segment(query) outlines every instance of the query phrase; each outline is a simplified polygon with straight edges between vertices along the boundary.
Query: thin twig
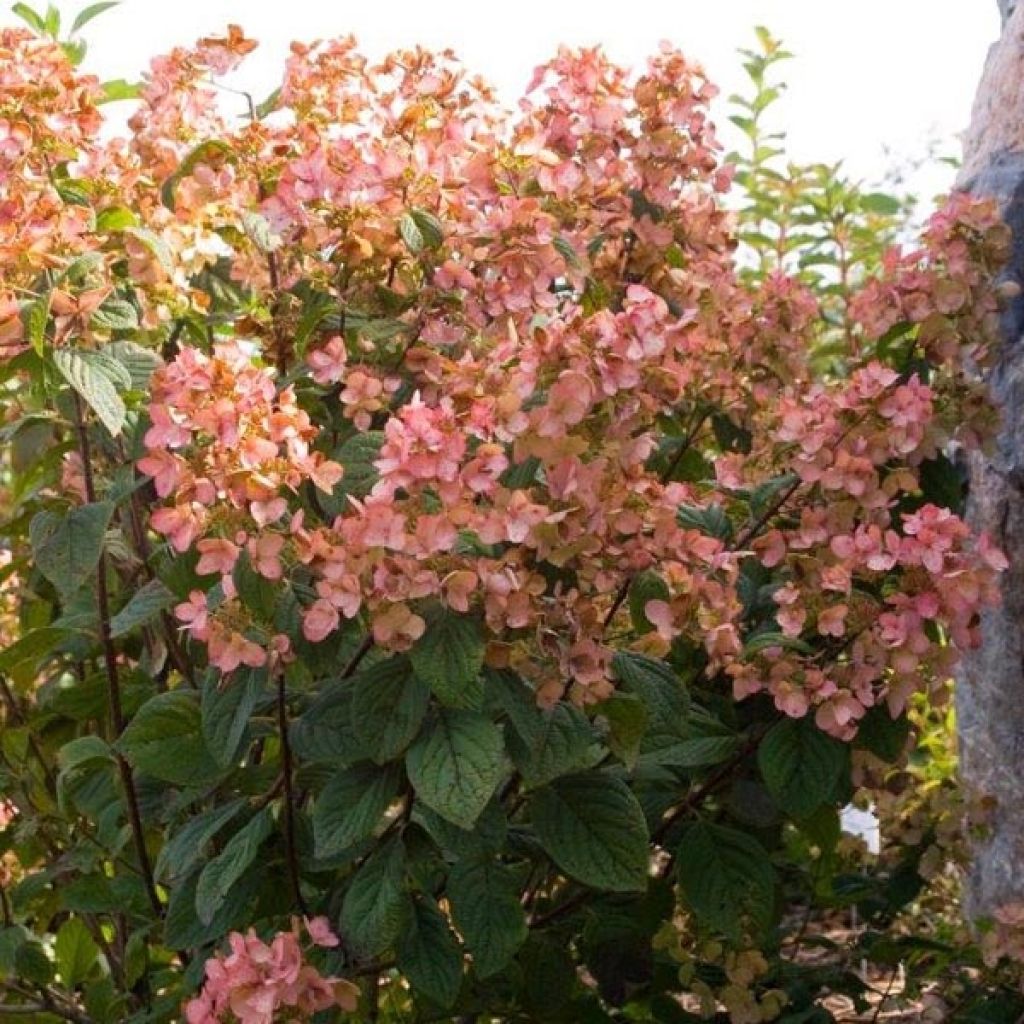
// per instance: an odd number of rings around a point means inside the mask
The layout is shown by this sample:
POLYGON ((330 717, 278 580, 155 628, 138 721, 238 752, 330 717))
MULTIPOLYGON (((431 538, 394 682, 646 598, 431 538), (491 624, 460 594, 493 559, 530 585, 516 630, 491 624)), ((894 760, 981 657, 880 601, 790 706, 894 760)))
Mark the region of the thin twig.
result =
POLYGON ((282 762, 282 781, 284 793, 283 819, 284 829, 285 849, 289 875, 295 902, 304 915, 308 916, 309 912, 301 892, 300 879, 295 840, 294 805, 294 795, 292 781, 292 756, 288 732, 287 700, 285 674, 281 669, 277 676, 277 710, 282 762))
POLYGON ((368 633, 355 653, 348 663, 342 671, 340 678, 344 679, 348 678, 354 674, 362 660, 369 652, 373 648, 374 644, 372 633, 368 633))

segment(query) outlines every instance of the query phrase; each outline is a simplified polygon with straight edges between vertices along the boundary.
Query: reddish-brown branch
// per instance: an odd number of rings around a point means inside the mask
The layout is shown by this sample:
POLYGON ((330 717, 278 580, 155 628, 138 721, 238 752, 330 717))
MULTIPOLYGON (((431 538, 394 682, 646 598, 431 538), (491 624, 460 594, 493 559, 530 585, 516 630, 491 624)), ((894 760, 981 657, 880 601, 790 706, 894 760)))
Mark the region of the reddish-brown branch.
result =
POLYGON ((296 904, 303 914, 308 916, 309 912, 302 895, 295 837, 293 775, 292 756, 288 731, 287 697, 285 676, 283 669, 278 671, 277 684, 277 712, 282 763, 281 776, 284 797, 283 812, 283 819, 286 859, 291 886, 296 904))
MULTIPOLYGON (((112 735, 116 738, 120 737, 125 725, 116 652, 111 633, 108 585, 105 553, 101 553, 96 571, 96 595, 100 637, 107 680, 112 735)), ((130 826, 149 901, 155 914, 162 918, 163 908, 157 892, 151 864, 146 844, 138 798, 131 767, 120 753, 115 753, 118 769, 124 790, 130 826)), ((73 393, 75 417, 87 501, 91 504, 97 501, 89 440, 81 400, 77 393, 73 393)))

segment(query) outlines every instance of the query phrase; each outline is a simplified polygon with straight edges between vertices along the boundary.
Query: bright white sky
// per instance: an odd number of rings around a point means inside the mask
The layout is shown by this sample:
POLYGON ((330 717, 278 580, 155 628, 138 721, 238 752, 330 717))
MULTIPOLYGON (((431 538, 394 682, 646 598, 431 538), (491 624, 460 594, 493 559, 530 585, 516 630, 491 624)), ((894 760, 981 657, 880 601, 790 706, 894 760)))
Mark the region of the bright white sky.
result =
MULTIPOLYGON (((797 57, 784 66, 789 90, 776 116, 789 135, 789 152, 797 160, 843 161, 855 176, 878 179, 898 160, 915 162, 926 154, 928 140, 938 140, 940 155, 959 154, 957 135, 965 126, 985 55, 999 30, 996 0, 607 0, 318 0, 128 0, 100 17, 85 32, 91 47, 86 66, 104 78, 137 78, 150 56, 237 22, 262 45, 249 59, 237 82, 261 98, 276 86, 289 41, 355 33, 366 52, 375 57, 392 48, 414 44, 454 48, 468 67, 487 76, 510 103, 520 94, 535 66, 553 53, 559 43, 590 45, 598 41, 620 62, 638 63, 666 38, 702 62, 725 96, 745 85, 736 48, 751 45, 753 25, 765 24, 797 57)), ((933 166, 913 179, 924 191, 948 187, 952 172, 933 166)), ((67 22, 89 0, 58 0, 67 22)), ((724 111, 717 115, 723 137, 730 143, 724 111)))

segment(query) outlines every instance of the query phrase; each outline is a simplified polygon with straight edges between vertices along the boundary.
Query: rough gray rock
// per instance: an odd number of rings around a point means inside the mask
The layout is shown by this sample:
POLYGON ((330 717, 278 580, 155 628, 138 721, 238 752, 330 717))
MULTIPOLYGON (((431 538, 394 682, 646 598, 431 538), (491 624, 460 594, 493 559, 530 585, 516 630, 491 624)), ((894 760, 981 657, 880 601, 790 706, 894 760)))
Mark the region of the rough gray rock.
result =
MULTIPOLYGON (((965 891, 967 913, 974 919, 989 917, 998 906, 1024 900, 1024 337, 1024 293, 1002 313, 1003 344, 990 376, 991 393, 1004 418, 995 449, 990 455, 973 454, 969 461, 970 492, 967 515, 975 528, 987 531, 1006 553, 1011 563, 1001 582, 1002 606, 983 615, 981 648, 965 656, 958 678, 957 705, 962 780, 970 794, 993 804, 989 835, 975 843, 965 891)), ((1024 5, 1013 0, 1001 0, 1000 8, 1005 20, 1002 36, 990 51, 964 143, 964 163, 958 186, 973 193, 995 197, 1014 235, 1012 258, 1005 277, 1020 284, 1024 276, 1024 5)))

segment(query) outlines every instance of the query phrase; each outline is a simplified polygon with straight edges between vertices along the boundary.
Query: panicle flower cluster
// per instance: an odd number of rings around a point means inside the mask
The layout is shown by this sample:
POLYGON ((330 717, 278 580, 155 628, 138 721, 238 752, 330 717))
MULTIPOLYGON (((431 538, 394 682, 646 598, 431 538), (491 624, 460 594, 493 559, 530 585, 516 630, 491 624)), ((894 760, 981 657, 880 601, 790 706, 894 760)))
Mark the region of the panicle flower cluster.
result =
MULTIPOLYGON (((309 1021, 317 1013, 335 1007, 348 1012, 356 1010, 359 989, 349 981, 323 975, 308 962, 300 940, 300 929, 296 920, 291 930, 277 933, 268 944, 251 929, 244 935, 234 931, 228 936, 229 954, 218 953, 206 962, 204 983, 200 993, 185 1006, 185 1020, 190 1024, 273 1024, 284 1021, 309 1021)), ((304 921, 309 938, 316 946, 335 947, 340 943, 323 916, 304 921)))
MULTIPOLYGON (((188 347, 170 364, 153 374, 150 426, 144 438, 148 452, 138 466, 152 477, 158 497, 173 497, 173 504, 156 509, 149 522, 180 553, 197 546, 200 556, 196 571, 201 575, 220 575, 224 597, 234 598, 233 569, 244 551, 253 570, 268 581, 283 578, 281 554, 287 532, 275 532, 275 525, 288 518, 288 498, 308 481, 329 494, 342 477, 341 467, 310 448, 317 432, 307 413, 298 407, 292 388, 278 389, 270 372, 257 366, 238 342, 218 344, 210 356, 188 347)), ((225 672, 244 664, 256 667, 266 662, 266 649, 245 636, 243 627, 226 615, 209 616, 206 593, 196 590, 178 612, 192 634, 209 645, 211 661, 225 672)), ((280 654, 287 650, 287 637, 277 636, 270 643, 280 654)))

